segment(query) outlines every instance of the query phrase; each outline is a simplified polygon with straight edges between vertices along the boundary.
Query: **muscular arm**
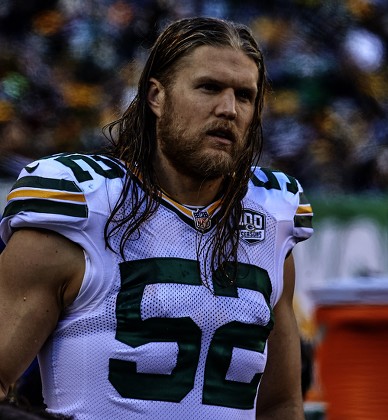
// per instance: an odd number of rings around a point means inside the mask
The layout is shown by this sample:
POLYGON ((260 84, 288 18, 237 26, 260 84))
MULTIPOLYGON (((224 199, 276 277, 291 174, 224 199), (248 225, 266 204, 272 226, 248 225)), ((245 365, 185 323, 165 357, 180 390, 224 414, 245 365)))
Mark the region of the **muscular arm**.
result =
POLYGON ((268 342, 268 357, 267 364, 260 387, 257 408, 257 420, 282 420, 287 419, 304 420, 301 386, 301 368, 300 339, 292 305, 294 291, 295 275, 293 258, 291 254, 286 260, 284 268, 284 288, 282 296, 274 309, 275 325, 268 342))
POLYGON ((84 256, 81 248, 60 235, 49 231, 30 229, 22 229, 14 233, 0 257, 0 329, 1 333, 0 344, 0 400, 5 398, 10 385, 19 378, 32 361, 56 325, 62 310, 73 301, 78 293, 84 270, 84 256))

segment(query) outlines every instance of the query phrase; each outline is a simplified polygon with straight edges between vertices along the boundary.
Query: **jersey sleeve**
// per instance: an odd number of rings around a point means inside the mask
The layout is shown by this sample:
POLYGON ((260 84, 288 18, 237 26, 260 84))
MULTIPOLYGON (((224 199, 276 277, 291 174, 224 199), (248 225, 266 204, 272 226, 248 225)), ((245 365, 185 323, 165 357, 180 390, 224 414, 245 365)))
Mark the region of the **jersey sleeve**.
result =
POLYGON ((6 205, 0 227, 0 236, 4 242, 8 241, 14 230, 20 228, 39 228, 52 230, 83 246, 87 235, 95 238, 97 229, 101 229, 101 225, 109 212, 107 185, 109 181, 121 180, 122 170, 117 163, 103 156, 96 155, 70 154, 59 154, 32 162, 23 169, 8 195, 6 205))
POLYGON ((295 179, 298 186, 296 209, 294 216, 294 236, 297 242, 305 240, 309 238, 313 233, 313 227, 312 223, 313 217, 313 210, 311 204, 304 193, 303 189, 299 181, 295 179))
POLYGON ((252 190, 256 198, 260 202, 265 203, 265 206, 270 213, 275 215, 280 220, 288 220, 292 222, 292 230, 291 235, 295 243, 308 239, 313 233, 313 227, 312 223, 313 217, 313 212, 311 204, 308 200, 300 183, 297 179, 282 172, 265 168, 255 168, 251 181, 253 186, 252 190))
POLYGON ((7 201, 0 227, 0 233, 3 241, 7 242, 15 229, 28 227, 54 230, 60 233, 69 230, 74 233, 78 230, 82 230, 88 219, 88 207, 83 190, 69 169, 56 160, 54 156, 46 159, 42 159, 31 163, 23 169, 7 197, 7 201))

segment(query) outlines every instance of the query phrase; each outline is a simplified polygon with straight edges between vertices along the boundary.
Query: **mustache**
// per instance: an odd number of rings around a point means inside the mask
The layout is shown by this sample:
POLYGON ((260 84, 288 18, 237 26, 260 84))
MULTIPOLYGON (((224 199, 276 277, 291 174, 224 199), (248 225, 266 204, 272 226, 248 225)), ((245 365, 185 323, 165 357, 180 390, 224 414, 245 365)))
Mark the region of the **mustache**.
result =
POLYGON ((237 141, 238 137, 238 133, 233 124, 226 121, 224 122, 216 122, 207 124, 204 128, 204 132, 207 134, 211 135, 215 135, 226 138, 234 143, 237 141))

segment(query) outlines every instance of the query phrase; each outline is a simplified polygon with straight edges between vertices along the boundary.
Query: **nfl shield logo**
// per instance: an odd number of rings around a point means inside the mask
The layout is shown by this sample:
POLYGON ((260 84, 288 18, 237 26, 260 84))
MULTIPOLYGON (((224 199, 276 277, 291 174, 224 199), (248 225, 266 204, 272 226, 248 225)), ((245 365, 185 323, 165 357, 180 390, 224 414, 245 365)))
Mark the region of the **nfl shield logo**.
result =
POLYGON ((211 226, 211 219, 207 211, 200 210, 198 209, 191 214, 193 214, 193 218, 195 225, 196 229, 201 231, 209 229, 211 226))

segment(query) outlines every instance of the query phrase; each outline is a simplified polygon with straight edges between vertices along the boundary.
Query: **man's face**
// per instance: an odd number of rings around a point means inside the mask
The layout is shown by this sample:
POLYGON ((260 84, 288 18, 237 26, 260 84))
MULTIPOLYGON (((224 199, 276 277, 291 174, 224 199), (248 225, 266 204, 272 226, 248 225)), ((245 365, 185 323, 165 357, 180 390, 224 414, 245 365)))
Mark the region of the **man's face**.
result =
POLYGON ((215 179, 229 174, 245 146, 245 138, 254 114, 257 91, 258 70, 254 61, 248 57, 241 51, 226 47, 222 48, 202 46, 197 48, 180 62, 171 86, 165 89, 159 118, 157 120, 157 155, 167 161, 169 165, 182 174, 202 179, 215 179))

